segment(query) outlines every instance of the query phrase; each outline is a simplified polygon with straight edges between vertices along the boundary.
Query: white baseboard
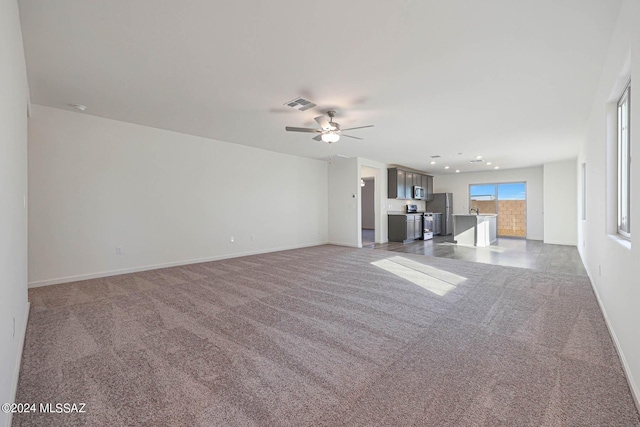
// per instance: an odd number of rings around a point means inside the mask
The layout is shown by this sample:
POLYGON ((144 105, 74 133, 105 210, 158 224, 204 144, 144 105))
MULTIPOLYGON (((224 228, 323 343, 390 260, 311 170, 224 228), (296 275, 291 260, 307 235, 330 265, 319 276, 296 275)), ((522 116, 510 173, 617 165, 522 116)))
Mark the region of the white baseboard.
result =
POLYGON ((631 372, 629 365, 620 345, 619 341, 613 328, 599 294, 597 289, 594 284, 595 282, 591 273, 585 265, 590 282, 600 308, 603 314, 604 319, 619 357, 634 401, 637 409, 640 413, 640 390, 636 387, 636 383, 631 372))
POLYGON ((71 276, 44 280, 29 282, 28 287, 32 288, 72 282, 112 276, 171 267, 235 258, 266 253, 310 247, 324 245, 333 243, 325 242, 319 242, 315 243, 309 243, 252 251, 241 252, 196 259, 186 260, 150 265, 114 270, 71 276))
POLYGON ((577 243, 574 241, 565 241, 557 240, 559 241, 551 240, 545 240, 547 241, 543 241, 543 243, 548 244, 561 245, 572 246, 577 247, 577 243))
POLYGON ((328 244, 332 245, 350 247, 357 248, 362 247, 355 244, 354 244, 350 242, 343 242, 333 241, 329 241, 328 244))
MULTIPOLYGON (((12 380, 12 384, 10 402, 15 402, 17 393, 21 363, 28 321, 30 309, 30 304, 31 303, 27 302, 24 316, 23 321, 23 326, 21 330, 21 334, 19 338, 20 341, 17 355, 16 360, 14 363, 14 372, 12 380)), ((12 421, 12 413, 7 417, 6 426, 11 427, 12 421)))

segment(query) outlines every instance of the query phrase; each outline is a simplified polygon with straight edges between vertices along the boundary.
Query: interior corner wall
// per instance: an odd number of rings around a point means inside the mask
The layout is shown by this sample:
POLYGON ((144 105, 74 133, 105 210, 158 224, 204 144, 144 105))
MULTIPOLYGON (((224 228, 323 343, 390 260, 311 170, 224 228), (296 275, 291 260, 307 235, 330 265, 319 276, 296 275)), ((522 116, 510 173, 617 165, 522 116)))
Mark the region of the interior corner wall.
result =
POLYGON ((469 214, 469 184, 475 184, 517 182, 526 182, 526 193, 527 239, 536 240, 543 240, 544 236, 543 215, 543 167, 536 167, 488 171, 484 172, 475 172, 438 175, 434 177, 434 193, 441 193, 448 192, 453 193, 453 214, 469 214))
POLYGON ((29 286, 37 286, 142 270, 328 243, 327 199, 328 195, 326 162, 101 118, 80 113, 34 105, 29 124, 29 286))
MULTIPOLYGON (((0 5, 0 200, 0 315, 0 403, 14 402, 22 346, 28 313, 27 289, 27 127, 28 91, 18 6, 16 0, 1 0, 0 5)), ((11 424, 11 415, 0 411, 0 425, 7 426, 11 424)))
POLYGON ((630 127, 631 131, 631 152, 640 153, 640 103, 636 102, 640 79, 640 0, 624 0, 621 7, 611 40, 592 107, 585 140, 581 147, 577 163, 586 165, 586 220, 578 219, 578 248, 600 303, 629 381, 636 403, 640 409, 640 341, 637 336, 640 323, 640 289, 638 278, 640 271, 640 193, 640 176, 638 164, 632 165, 631 182, 631 242, 616 236, 617 182, 616 137, 616 104, 630 77, 632 82, 630 127))
POLYGON ((577 164, 576 158, 563 161, 545 163, 543 167, 544 175, 544 194, 543 198, 544 208, 544 243, 577 246, 577 205, 578 201, 577 164))

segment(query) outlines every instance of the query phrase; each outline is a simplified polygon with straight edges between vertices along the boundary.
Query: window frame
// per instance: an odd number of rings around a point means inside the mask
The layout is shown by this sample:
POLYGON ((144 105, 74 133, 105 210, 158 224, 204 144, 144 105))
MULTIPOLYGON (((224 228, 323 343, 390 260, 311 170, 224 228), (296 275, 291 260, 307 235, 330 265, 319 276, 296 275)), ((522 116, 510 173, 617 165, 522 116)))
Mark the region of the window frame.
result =
POLYGON ((629 81, 625 87, 617 103, 617 169, 616 173, 617 177, 617 233, 625 239, 631 239, 630 217, 631 203, 631 140, 630 136, 631 132, 630 126, 631 100, 631 81, 629 81), (626 119, 626 123, 622 122, 626 119))
MULTIPOLYGON (((521 184, 524 186, 525 196, 524 200, 525 202, 525 222, 526 220, 525 229, 527 233, 529 228, 528 217, 528 205, 529 201, 528 192, 528 183, 526 180, 522 181, 499 181, 480 183, 470 183, 468 186, 468 193, 469 213, 471 213, 472 198, 471 191, 472 186, 494 186, 495 197, 494 201, 495 203, 495 207, 494 209, 495 213, 499 215, 499 209, 498 209, 500 197, 499 194, 500 194, 499 189, 500 185, 517 184, 521 184)), ((499 235, 496 237, 506 237, 510 238, 516 236, 506 235, 499 235)), ((524 236, 518 236, 519 239, 521 237, 526 239, 526 235, 524 236)))
POLYGON ((581 163, 581 220, 586 221, 587 209, 587 200, 586 202, 587 194, 587 172, 586 168, 587 168, 586 162, 581 163))

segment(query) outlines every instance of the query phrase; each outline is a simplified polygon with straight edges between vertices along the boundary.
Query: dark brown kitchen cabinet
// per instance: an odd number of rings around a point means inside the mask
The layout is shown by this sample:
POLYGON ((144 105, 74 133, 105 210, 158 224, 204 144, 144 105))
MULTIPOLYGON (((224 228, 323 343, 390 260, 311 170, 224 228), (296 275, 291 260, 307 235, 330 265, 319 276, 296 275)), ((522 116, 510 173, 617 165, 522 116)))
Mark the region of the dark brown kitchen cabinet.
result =
POLYGON ((418 186, 423 188, 425 192, 425 195, 417 199, 420 200, 426 200, 426 194, 425 179, 426 175, 420 174, 415 174, 414 172, 414 186, 418 186))
POLYGON ((426 175, 427 181, 425 188, 425 200, 429 201, 433 201, 434 196, 433 185, 433 176, 426 175))
POLYGON ((408 171, 398 168, 388 168, 388 198, 415 200, 413 196, 413 186, 419 186, 423 188, 425 196, 416 200, 432 200, 428 198, 429 194, 433 195, 432 182, 433 177, 416 172, 408 171))
POLYGON ((422 236, 422 215, 416 215, 414 219, 414 239, 420 239, 422 236))
POLYGON ((406 172, 406 185, 405 190, 406 188, 405 195, 405 199, 413 199, 413 181, 414 173, 410 172, 406 172))
POLYGON ((396 168, 388 168, 388 198, 402 199, 406 199, 406 171, 396 168))
POLYGON ((422 216, 419 214, 408 214, 404 215, 388 215, 388 233, 389 241, 407 243, 413 241, 422 237, 422 216))

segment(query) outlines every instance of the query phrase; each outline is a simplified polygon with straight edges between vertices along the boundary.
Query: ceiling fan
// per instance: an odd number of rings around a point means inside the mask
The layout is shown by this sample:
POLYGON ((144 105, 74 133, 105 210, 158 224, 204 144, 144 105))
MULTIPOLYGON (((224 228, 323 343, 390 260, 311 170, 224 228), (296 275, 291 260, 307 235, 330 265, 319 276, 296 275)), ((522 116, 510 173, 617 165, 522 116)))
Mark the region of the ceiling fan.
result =
POLYGON ((285 127, 286 131, 317 133, 319 134, 312 139, 319 141, 321 140, 330 144, 339 140, 341 136, 362 140, 363 138, 348 135, 341 133, 345 131, 372 127, 375 125, 370 125, 341 129, 339 124, 332 121, 336 113, 333 109, 327 112, 328 120, 324 115, 315 117, 315 121, 320 125, 321 129, 293 127, 285 127))

